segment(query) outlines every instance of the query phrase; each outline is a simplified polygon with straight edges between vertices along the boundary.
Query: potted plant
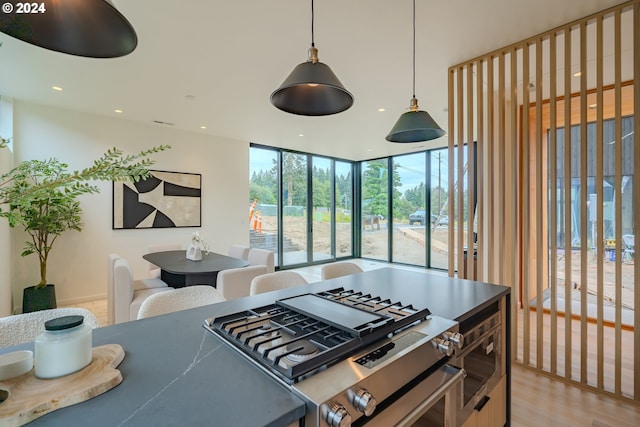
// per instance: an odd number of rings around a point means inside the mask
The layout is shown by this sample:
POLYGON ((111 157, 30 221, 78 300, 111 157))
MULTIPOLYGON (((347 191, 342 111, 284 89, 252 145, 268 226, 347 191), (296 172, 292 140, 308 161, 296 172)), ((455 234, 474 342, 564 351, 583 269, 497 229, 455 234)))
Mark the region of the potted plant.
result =
MULTIPOLYGON (((23 312, 34 311, 56 307, 54 286, 47 283, 47 263, 50 252, 57 238, 67 230, 81 231, 82 227, 81 216, 82 210, 76 198, 82 194, 90 194, 100 192, 97 186, 88 183, 89 180, 130 180, 137 181, 149 176, 148 167, 155 162, 146 156, 171 148, 168 146, 160 146, 132 155, 123 155, 122 151, 115 148, 108 151, 90 167, 79 171, 68 172, 68 165, 56 159, 23 161, 16 167, 0 177, 0 217, 6 217, 11 228, 21 226, 29 236, 21 255, 26 256, 36 253, 39 257, 40 281, 37 285, 25 288, 23 300, 23 312)), ((0 147, 6 146, 6 140, 1 140, 0 147)))

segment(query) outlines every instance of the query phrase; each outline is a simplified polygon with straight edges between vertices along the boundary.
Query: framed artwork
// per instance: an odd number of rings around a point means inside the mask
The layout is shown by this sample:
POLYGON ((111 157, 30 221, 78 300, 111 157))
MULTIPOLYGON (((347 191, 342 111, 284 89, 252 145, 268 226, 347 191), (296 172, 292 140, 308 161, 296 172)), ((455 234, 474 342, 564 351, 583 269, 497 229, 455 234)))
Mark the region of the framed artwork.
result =
POLYGON ((177 227, 201 227, 201 174, 160 171, 152 170, 149 178, 143 181, 135 182, 113 182, 113 218, 112 229, 118 229, 172 228, 177 227))

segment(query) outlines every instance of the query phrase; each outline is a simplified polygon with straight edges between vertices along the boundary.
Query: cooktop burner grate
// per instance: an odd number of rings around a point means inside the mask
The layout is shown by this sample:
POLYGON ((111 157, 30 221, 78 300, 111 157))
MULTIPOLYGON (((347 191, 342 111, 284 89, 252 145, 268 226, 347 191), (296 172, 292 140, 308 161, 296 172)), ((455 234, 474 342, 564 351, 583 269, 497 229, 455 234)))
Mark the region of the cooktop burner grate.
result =
POLYGON ((342 360, 362 348, 394 332, 424 319, 432 313, 427 309, 418 310, 409 305, 339 288, 315 294, 305 294, 276 301, 274 304, 224 316, 208 319, 206 327, 230 343, 243 354, 249 357, 288 383, 292 383, 342 360))

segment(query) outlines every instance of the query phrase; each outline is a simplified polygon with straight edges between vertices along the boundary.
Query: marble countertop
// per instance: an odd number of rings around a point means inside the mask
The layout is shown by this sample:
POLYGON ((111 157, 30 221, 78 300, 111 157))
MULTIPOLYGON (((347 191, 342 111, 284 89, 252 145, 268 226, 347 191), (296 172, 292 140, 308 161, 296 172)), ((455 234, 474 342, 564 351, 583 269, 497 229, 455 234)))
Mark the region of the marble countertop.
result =
MULTIPOLYGON (((88 401, 52 412, 34 421, 33 426, 72 426, 87 425, 87 419, 94 426, 206 425, 215 426, 284 426, 304 416, 304 402, 283 385, 251 363, 202 326, 207 318, 272 303, 278 298, 340 287, 375 291, 390 298, 418 305, 426 304, 435 315, 461 321, 508 293, 510 288, 398 269, 386 268, 284 290, 97 329, 93 330, 93 346, 114 343, 122 345, 126 356, 119 367, 123 377, 122 383, 111 390, 88 401)), ((0 353, 20 349, 33 349, 33 342, 16 347, 0 349, 0 353)))

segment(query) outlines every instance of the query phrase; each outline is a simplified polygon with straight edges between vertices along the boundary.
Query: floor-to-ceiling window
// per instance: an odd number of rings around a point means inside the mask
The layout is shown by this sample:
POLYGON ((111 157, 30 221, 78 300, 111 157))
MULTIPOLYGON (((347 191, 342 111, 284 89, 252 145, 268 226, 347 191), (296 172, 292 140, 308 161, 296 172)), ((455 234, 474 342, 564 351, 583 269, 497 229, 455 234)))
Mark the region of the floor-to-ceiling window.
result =
POLYGON ((361 253, 363 257, 385 261, 389 261, 389 236, 387 227, 389 211, 389 158, 362 162, 361 193, 362 197, 361 204, 361 253))
POLYGON ((278 236, 279 226, 278 203, 279 192, 278 179, 278 151, 270 149, 251 147, 250 152, 250 174, 249 223, 251 247, 266 249, 273 251, 278 257, 278 236))
POLYGON ((314 155, 252 144, 250 151, 250 247, 268 248, 276 253, 276 267, 283 268, 323 262, 350 257, 354 255, 352 213, 354 200, 353 163, 314 155))
POLYGON ((308 221, 307 214, 308 190, 307 165, 307 155, 303 154, 284 151, 282 155, 282 266, 307 263, 308 221))
POLYGON ((332 206, 332 188, 331 184, 333 175, 331 159, 317 156, 312 156, 312 211, 311 215, 312 225, 311 229, 312 241, 312 262, 332 259, 332 228, 334 213, 332 206))
POLYGON ((441 269, 446 269, 448 265, 448 254, 449 250, 448 241, 448 228, 449 224, 448 209, 448 169, 450 166, 447 149, 440 149, 429 152, 430 168, 430 196, 431 208, 430 212, 431 216, 430 223, 431 234, 430 245, 430 267, 441 269))
POLYGON ((426 266, 428 227, 432 224, 430 212, 431 208, 427 202, 426 167, 426 152, 392 157, 393 182, 392 195, 393 226, 392 231, 392 261, 422 266, 426 266))
POLYGON ((353 209, 353 168, 351 163, 342 161, 335 161, 335 188, 334 192, 335 208, 335 254, 336 258, 345 257, 353 256, 353 231, 352 227, 353 209))
POLYGON ((356 251, 364 258, 442 269, 446 268, 448 221, 447 169, 449 164, 447 149, 415 153, 360 162, 358 170, 358 180, 354 179, 354 163, 311 154, 253 145, 250 152, 250 212, 251 246, 267 248, 277 253, 277 267, 289 267, 324 262, 353 256, 356 251), (356 180, 359 186, 358 191, 353 188, 356 180), (354 233, 354 227, 359 227, 358 233, 354 233))

